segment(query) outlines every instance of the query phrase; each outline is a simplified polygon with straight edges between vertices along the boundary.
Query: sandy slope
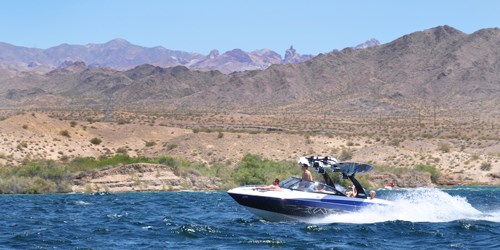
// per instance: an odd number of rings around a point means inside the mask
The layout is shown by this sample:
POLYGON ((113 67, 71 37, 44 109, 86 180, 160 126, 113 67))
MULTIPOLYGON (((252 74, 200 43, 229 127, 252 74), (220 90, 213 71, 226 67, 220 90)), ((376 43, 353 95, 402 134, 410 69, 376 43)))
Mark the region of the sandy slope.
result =
MULTIPOLYGON (((74 157, 89 156, 97 157, 105 154, 110 155, 124 149, 132 156, 140 155, 151 156, 169 155, 181 157, 194 161, 203 162, 210 166, 216 163, 226 163, 234 166, 246 153, 258 154, 268 159, 294 161, 302 155, 327 155, 340 156, 343 150, 351 152, 352 157, 351 161, 369 162, 388 167, 412 167, 418 164, 434 165, 441 170, 443 183, 453 183, 464 184, 476 182, 492 185, 500 185, 500 141, 486 140, 476 147, 458 148, 452 140, 437 139, 417 140, 406 139, 397 146, 391 145, 385 141, 363 136, 322 135, 308 136, 298 134, 278 132, 267 133, 223 132, 221 136, 216 132, 195 132, 191 129, 145 124, 124 124, 101 122, 76 121, 76 125, 72 127, 69 120, 59 120, 40 113, 28 113, 11 117, 0 121, 0 165, 17 165, 24 159, 70 159, 74 157), (444 152, 438 148, 444 143, 451 145, 449 152, 444 152), (96 137, 103 141, 98 145, 91 144, 90 140, 96 137), (489 164, 489 169, 480 169, 483 164, 489 164), (70 137, 62 135, 60 131, 67 131, 70 137)), ((117 179, 126 177, 116 175, 112 175, 117 179)))

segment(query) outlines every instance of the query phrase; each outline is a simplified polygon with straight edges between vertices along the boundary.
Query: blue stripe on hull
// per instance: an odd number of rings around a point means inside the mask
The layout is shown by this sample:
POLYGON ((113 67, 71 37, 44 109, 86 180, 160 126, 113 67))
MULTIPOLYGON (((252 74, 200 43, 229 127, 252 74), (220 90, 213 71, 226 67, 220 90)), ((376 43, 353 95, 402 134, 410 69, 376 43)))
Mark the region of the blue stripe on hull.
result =
POLYGON ((294 216, 304 217, 319 216, 323 216, 340 211, 355 211, 367 205, 361 201, 340 200, 322 199, 321 200, 315 199, 285 199, 270 197, 255 196, 230 193, 231 197, 240 204, 247 207, 294 216))

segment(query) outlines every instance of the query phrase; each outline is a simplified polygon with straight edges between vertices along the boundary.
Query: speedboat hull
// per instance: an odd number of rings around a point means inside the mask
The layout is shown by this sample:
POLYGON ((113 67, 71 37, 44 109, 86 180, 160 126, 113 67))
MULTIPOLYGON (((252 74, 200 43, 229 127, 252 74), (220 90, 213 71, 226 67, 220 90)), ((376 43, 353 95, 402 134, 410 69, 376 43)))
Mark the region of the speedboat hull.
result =
POLYGON ((273 221, 290 220, 297 220, 302 218, 321 217, 336 213, 343 212, 357 211, 362 208, 371 205, 381 205, 388 204, 383 200, 372 200, 335 195, 318 192, 308 192, 286 189, 282 189, 279 191, 266 191, 254 190, 254 187, 240 187, 229 190, 228 194, 238 203, 254 214, 267 220, 273 221))

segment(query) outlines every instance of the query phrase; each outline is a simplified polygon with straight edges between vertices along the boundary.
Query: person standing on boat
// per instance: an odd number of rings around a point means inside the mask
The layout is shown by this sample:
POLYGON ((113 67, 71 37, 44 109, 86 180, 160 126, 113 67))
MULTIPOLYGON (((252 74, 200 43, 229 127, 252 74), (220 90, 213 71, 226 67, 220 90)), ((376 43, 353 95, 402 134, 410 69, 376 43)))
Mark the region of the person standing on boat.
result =
POLYGON ((313 180, 311 172, 308 170, 309 164, 304 162, 301 167, 303 173, 302 174, 302 180, 312 182, 313 180))

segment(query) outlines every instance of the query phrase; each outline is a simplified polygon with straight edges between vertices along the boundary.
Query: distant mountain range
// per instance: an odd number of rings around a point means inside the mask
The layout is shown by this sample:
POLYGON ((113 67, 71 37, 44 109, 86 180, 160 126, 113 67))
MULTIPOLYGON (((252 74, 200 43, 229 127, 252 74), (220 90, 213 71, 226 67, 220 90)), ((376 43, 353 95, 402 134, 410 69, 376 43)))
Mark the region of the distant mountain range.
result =
MULTIPOLYGON (((15 108, 89 108, 155 111, 167 110, 198 111, 279 112, 307 114, 355 114, 366 115, 389 114, 429 114, 436 111, 443 115, 456 115, 470 117, 485 116, 500 119, 500 32, 498 28, 481 29, 469 35, 449 26, 440 26, 405 35, 389 43, 360 49, 350 48, 319 55, 301 62, 290 47, 290 54, 283 59, 271 51, 264 51, 248 53, 238 50, 233 50, 220 55, 215 50, 207 56, 199 56, 196 62, 167 68, 146 64, 122 71, 116 69, 96 67, 83 62, 72 62, 44 74, 36 72, 13 72, 5 68, 0 68, 0 107, 15 108), (272 64, 266 68, 224 74, 216 65, 233 60, 242 65, 259 62, 263 65, 272 64), (196 64, 207 71, 191 70, 196 64), (254 58, 273 58, 259 61, 254 58)), ((110 51, 122 51, 102 58, 99 65, 126 65, 137 55, 129 51, 130 47, 140 49, 121 40, 115 40, 104 45, 110 51)), ((25 63, 38 54, 42 65, 47 52, 13 47, 2 44, 1 61, 25 63)), ((97 45, 70 47, 62 45, 61 51, 79 50, 97 51, 97 45)), ((175 52, 177 56, 171 56, 169 60, 179 61, 184 52, 175 52)), ((57 54, 57 47, 48 50, 57 54)), ((58 65, 70 60, 61 60, 58 65)), ((152 48, 159 51, 165 49, 152 48)), ((163 55, 171 55, 165 51, 163 55)))
MULTIPOLYGON (((240 49, 234 49, 221 54, 216 50, 211 51, 209 55, 171 50, 162 47, 146 48, 132 44, 123 39, 115 39, 104 44, 71 45, 65 44, 47 49, 40 49, 20 47, 0 42, 0 66, 6 69, 11 69, 23 71, 36 70, 44 72, 56 68, 62 68, 77 62, 82 62, 92 68, 111 68, 121 70, 127 70, 143 64, 148 64, 161 67, 185 66, 191 69, 204 71, 213 70, 218 70, 224 73, 249 70, 264 69, 273 64, 301 63, 312 58, 312 55, 301 55, 292 47, 285 52, 285 57, 271 50, 264 49, 250 52, 246 52, 240 49)), ((373 39, 355 47, 362 48, 379 45, 377 40, 373 39)))

